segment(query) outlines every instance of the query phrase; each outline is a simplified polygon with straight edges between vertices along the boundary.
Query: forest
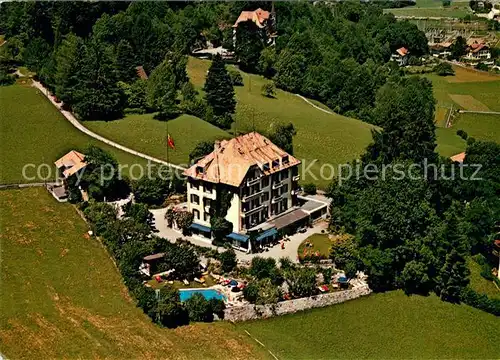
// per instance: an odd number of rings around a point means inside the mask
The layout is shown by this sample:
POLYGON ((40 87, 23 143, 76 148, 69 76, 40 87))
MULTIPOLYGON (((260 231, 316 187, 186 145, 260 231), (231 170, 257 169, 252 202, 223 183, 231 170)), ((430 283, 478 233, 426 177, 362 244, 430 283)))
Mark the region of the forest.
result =
MULTIPOLYGON (((372 113, 377 90, 398 70, 389 60, 391 53, 401 46, 407 47, 412 55, 417 57, 427 53, 427 40, 415 25, 405 21, 397 22, 391 14, 383 14, 380 6, 367 4, 345 3, 330 5, 301 2, 275 2, 277 41, 272 47, 266 33, 249 20, 237 29, 235 49, 233 41, 232 25, 242 10, 271 9, 271 2, 201 2, 197 3, 155 2, 61 2, 28 2, 24 3, 3 3, 0 15, 0 32, 9 40, 0 50, 0 79, 15 66, 23 64, 36 73, 39 80, 82 119, 119 119, 126 110, 145 111, 160 111, 160 117, 172 117, 181 112, 193 113, 210 121, 212 114, 206 114, 202 104, 197 103, 188 110, 175 106, 182 87, 188 80, 185 74, 183 56, 206 45, 208 41, 215 46, 222 45, 235 53, 242 70, 261 74, 274 80, 277 87, 319 100, 337 112, 373 123, 378 123, 372 113), (146 84, 137 77, 136 66, 142 66, 149 76, 164 79, 162 89, 146 89, 146 84), (158 106, 161 100, 164 104, 163 109, 158 106)), ((227 119, 212 122, 227 128, 227 119)))

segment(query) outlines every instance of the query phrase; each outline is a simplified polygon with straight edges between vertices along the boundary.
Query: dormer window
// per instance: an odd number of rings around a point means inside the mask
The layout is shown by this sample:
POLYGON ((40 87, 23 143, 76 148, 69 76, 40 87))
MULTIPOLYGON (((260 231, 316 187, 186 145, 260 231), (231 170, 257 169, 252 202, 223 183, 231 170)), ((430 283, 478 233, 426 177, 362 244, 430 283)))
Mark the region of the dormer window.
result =
POLYGON ((204 172, 204 168, 201 166, 197 166, 196 169, 196 174, 203 174, 204 172))
POLYGON ((272 163, 272 167, 275 168, 275 167, 279 167, 280 163, 279 164, 279 160, 274 160, 272 163))
POLYGON ((263 170, 264 172, 269 171, 270 168, 269 163, 265 163, 267 164, 263 164, 263 170))
POLYGON ((286 155, 282 157, 282 163, 285 164, 289 163, 289 157, 290 156, 286 155))

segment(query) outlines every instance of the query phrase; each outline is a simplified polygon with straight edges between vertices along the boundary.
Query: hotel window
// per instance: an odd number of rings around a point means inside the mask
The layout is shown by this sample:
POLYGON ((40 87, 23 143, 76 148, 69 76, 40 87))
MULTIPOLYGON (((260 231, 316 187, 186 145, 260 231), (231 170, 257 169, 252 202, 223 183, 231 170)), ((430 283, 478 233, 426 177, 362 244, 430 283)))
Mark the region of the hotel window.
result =
POLYGON ((204 172, 204 168, 201 166, 197 166, 196 169, 196 173, 199 174, 203 174, 204 172))
POLYGON ((197 181, 193 181, 192 183, 191 181, 191 188, 198 190, 199 188, 199 183, 197 181))
POLYGON ((210 184, 205 184, 204 189, 205 192, 211 194, 212 192, 212 185, 210 184))
POLYGON ((289 175, 289 173, 287 169, 286 171, 282 172, 281 175, 281 180, 287 179, 289 175))
POLYGON ((199 210, 195 209, 193 209, 193 215, 195 219, 200 219, 200 214, 199 210))
POLYGON ((281 194, 288 193, 288 184, 286 184, 282 187, 281 192, 281 194))
POLYGON ((268 186, 269 184, 269 177, 265 177, 262 181, 262 186, 263 188, 268 186))
POLYGON ((209 213, 207 213, 205 212, 203 216, 205 222, 209 222, 210 221, 210 217, 209 213))
POLYGON ((265 192, 262 197, 262 201, 264 202, 269 200, 269 192, 265 192))
POLYGON ((275 167, 279 167, 280 163, 279 160, 274 160, 272 163, 272 167, 275 168, 275 167))
POLYGON ((199 204, 199 196, 194 194, 191 194, 191 202, 195 204, 199 204))
POLYGON ((267 164, 263 164, 263 170, 264 172, 269 171, 270 168, 269 163, 265 163, 267 164))
POLYGON ((289 163, 289 157, 290 156, 286 155, 282 157, 282 163, 285 164, 289 163))

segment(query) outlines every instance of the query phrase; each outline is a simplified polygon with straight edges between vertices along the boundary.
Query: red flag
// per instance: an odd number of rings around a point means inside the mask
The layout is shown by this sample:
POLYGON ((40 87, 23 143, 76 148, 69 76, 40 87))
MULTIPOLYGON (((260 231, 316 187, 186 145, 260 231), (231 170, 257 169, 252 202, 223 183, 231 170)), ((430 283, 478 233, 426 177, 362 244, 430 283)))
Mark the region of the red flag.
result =
POLYGON ((173 139, 170 135, 169 133, 167 136, 167 143, 170 148, 175 149, 175 144, 173 139))

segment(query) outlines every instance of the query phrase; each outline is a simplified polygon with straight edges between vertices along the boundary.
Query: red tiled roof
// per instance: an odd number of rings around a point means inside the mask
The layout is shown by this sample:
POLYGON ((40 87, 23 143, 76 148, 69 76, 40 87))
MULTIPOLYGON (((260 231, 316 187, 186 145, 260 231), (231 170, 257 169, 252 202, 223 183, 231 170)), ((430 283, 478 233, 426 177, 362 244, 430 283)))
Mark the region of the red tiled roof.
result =
POLYGON ((222 141, 217 149, 200 160, 188 169, 184 171, 184 175, 192 178, 210 182, 227 184, 233 186, 239 186, 245 178, 251 166, 258 166, 265 175, 268 175, 291 167, 300 164, 300 161, 287 153, 274 144, 269 139, 258 133, 252 132, 229 140, 222 141), (288 161, 283 161, 284 157, 288 161))
POLYGON ((396 51, 399 55, 404 56, 408 54, 409 53, 408 49, 404 48, 406 47, 402 47, 396 50, 396 51))
POLYGON ((457 154, 449 158, 454 162, 456 162, 463 163, 463 162, 465 158, 465 152, 464 152, 457 154))
POLYGON ((258 10, 250 11, 242 11, 238 18, 233 26, 233 27, 237 27, 240 22, 249 21, 249 20, 254 22, 258 27, 262 28, 264 27, 263 22, 268 19, 269 19, 270 14, 271 13, 260 8, 256 9, 258 10))
POLYGON ((56 161, 55 164, 58 169, 64 167, 63 174, 66 178, 74 174, 87 165, 84 160, 85 156, 82 154, 74 150, 72 150, 61 158, 56 161))

